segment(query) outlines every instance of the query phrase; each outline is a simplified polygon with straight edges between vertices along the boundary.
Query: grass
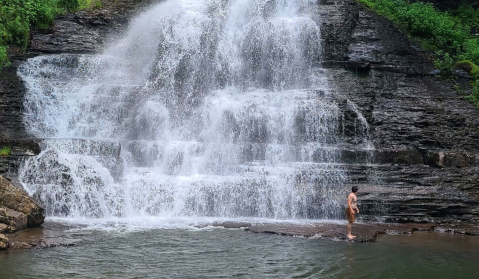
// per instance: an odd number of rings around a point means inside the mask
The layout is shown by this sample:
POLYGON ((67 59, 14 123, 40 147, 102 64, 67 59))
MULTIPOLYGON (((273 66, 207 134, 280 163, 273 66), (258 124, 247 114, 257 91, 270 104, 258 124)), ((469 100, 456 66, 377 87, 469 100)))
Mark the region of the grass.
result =
POLYGON ((11 148, 9 147, 2 147, 0 150, 0 156, 7 156, 11 155, 11 148))
MULTIPOLYGON (((452 75, 453 69, 458 68, 467 70, 474 80, 479 80, 479 37, 478 31, 479 27, 479 10, 467 5, 461 5, 458 9, 444 12, 437 9, 430 3, 416 2, 412 3, 404 0, 356 0, 368 7, 372 10, 390 20, 412 39, 420 43, 423 48, 429 51, 434 59, 435 66, 447 75, 452 75)), ((471 83, 473 87, 472 93, 468 99, 472 101, 475 105, 479 107, 479 82, 476 81, 471 83)))

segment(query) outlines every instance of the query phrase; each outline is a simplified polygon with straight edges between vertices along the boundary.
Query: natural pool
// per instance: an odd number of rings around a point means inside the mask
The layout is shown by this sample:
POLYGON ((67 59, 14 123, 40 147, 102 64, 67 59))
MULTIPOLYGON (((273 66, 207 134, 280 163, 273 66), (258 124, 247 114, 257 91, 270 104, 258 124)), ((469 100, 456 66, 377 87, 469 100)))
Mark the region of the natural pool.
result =
POLYGON ((89 236, 78 246, 35 250, 13 251, 0 253, 0 278, 159 278, 356 278, 479 278, 479 237, 441 233, 415 233, 411 235, 381 236, 376 243, 365 244, 251 233, 238 229, 208 228, 201 229, 110 229, 88 230, 89 236))

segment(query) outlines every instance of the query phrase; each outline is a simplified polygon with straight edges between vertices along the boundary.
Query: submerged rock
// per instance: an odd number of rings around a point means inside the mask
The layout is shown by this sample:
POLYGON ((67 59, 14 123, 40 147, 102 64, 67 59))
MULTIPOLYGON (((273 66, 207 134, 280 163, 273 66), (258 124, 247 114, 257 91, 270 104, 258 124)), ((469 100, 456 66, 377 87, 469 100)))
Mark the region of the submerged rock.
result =
POLYGON ((16 212, 20 214, 15 214, 17 217, 17 221, 23 218, 20 213, 26 215, 28 227, 35 227, 40 225, 44 222, 45 216, 45 210, 32 198, 22 189, 18 187, 13 185, 10 181, 2 176, 0 176, 0 206, 9 208, 13 211, 8 211, 6 212, 16 212))

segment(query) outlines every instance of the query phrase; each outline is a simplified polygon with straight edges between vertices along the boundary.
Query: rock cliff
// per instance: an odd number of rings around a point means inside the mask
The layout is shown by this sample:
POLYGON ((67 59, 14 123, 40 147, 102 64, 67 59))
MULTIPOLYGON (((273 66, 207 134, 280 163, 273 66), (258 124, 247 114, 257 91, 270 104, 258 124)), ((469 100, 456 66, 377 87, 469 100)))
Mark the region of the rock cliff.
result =
MULTIPOLYGON (((351 135, 349 145, 342 148, 343 168, 349 180, 344 187, 345 199, 351 185, 360 185, 359 195, 362 219, 395 222, 428 222, 461 221, 473 223, 479 223, 479 110, 463 98, 465 94, 454 90, 454 84, 440 80, 430 75, 434 68, 427 54, 414 44, 389 21, 364 8, 352 0, 319 0, 316 11, 311 11, 320 24, 323 43, 323 53, 318 65, 326 68, 325 73, 343 111, 343 135, 351 135), (357 140, 354 122, 361 118, 367 122, 368 129, 366 137, 372 144, 374 148, 362 149, 355 146, 357 140)), ((126 9, 123 13, 107 10, 90 13, 83 12, 59 18, 49 30, 33 33, 29 56, 39 53, 87 53, 99 50, 105 41, 106 34, 124 27, 127 21, 126 9)), ((5 108, 0 113, 2 138, 28 138, 21 121, 23 87, 15 73, 19 57, 0 79, 0 104, 5 108)), ((8 168, 15 170, 9 158, 0 172, 8 168)), ((38 147, 29 147, 35 155, 39 152, 38 147)), ((34 146, 35 141, 28 141, 34 146)))
POLYGON ((453 89, 454 85, 429 76, 434 67, 426 53, 418 48, 389 21, 360 6, 354 1, 326 1, 320 4, 323 37, 325 41, 323 65, 329 68, 328 74, 337 95, 354 103, 369 125, 369 136, 374 144, 374 150, 368 151, 371 157, 360 156, 362 151, 347 152, 347 161, 352 163, 347 167, 350 185, 359 184, 363 220, 375 219, 398 222, 454 221, 479 222, 479 110, 465 99, 464 94, 453 89))

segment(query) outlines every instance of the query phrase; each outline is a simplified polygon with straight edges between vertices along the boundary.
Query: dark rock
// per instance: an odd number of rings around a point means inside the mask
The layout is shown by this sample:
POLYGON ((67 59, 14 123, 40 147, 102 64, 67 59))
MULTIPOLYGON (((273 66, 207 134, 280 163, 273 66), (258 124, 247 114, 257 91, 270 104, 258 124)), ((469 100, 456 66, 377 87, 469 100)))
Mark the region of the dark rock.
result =
MULTIPOLYGON (((452 89, 453 84, 430 77, 439 74, 427 54, 416 46, 390 22, 350 0, 338 1, 322 0, 317 3, 321 7, 312 13, 321 26, 321 35, 323 40, 321 64, 329 69, 325 72, 342 112, 341 132, 346 139, 346 146, 341 148, 341 166, 347 181, 343 186, 345 193, 354 185, 360 186, 359 194, 362 219, 395 222, 451 222, 458 220, 474 223, 479 221, 479 171, 477 163, 479 159, 479 110, 452 89), (358 132, 356 124, 364 119, 369 129, 358 132), (371 150, 360 149, 356 145, 372 142, 371 150)), ((93 52, 99 50, 105 42, 106 34, 124 28, 128 20, 130 6, 125 4, 123 11, 105 10, 94 12, 82 12, 57 19, 51 29, 32 33, 31 56, 36 53, 93 52)), ((23 86, 16 75, 15 65, 20 61, 14 60, 13 66, 6 70, 7 74, 0 77, 1 138, 29 138, 22 124, 23 86)), ((16 159, 0 159, 0 172, 14 173, 16 159)), ((28 149, 22 151, 15 148, 15 155, 30 155, 28 149)), ((323 231, 324 235, 334 235, 336 233, 323 231)), ((298 117, 298 127, 301 131, 301 121, 298 117)), ((63 181, 69 182, 68 174, 63 181)), ((229 227, 236 224, 224 224, 229 227)))
POLYGON ((229 229, 236 228, 244 228, 252 226, 250 222, 245 222, 229 221, 225 221, 223 222, 215 222, 211 225, 217 227, 221 227, 229 229))
POLYGON ((444 167, 472 167, 476 166, 476 158, 463 152, 457 151, 445 151, 439 152, 431 151, 426 153, 425 160, 425 164, 433 166, 444 167))
POLYGON ((3 231, 12 232, 22 230, 27 228, 27 217, 24 213, 18 212, 8 208, 0 208, 0 223, 7 225, 7 228, 3 231))
POLYGON ((41 30, 33 31, 31 35, 31 42, 29 48, 29 52, 52 53, 93 53, 102 49, 104 45, 112 35, 117 33, 126 27, 131 17, 144 6, 155 0, 118 0, 116 1, 103 1, 102 9, 90 11, 81 11, 63 16, 56 19, 51 27, 45 30, 41 30))
POLYGON ((8 231, 9 229, 9 228, 6 224, 0 223, 0 234, 8 231))
POLYGON ((453 69, 453 74, 458 77, 461 78, 468 79, 472 78, 471 77, 468 71, 467 71, 460 69, 455 69, 454 71, 453 69))
POLYGON ((63 246, 75 246, 79 244, 88 233, 79 234, 70 232, 70 227, 57 223, 49 222, 45 222, 42 227, 32 228, 20 231, 10 235, 9 236, 10 249, 30 249, 34 248, 39 249, 63 246))
MULTIPOLYGON (((23 109, 23 98, 25 91, 23 83, 17 75, 16 70, 20 62, 17 60, 13 60, 12 65, 3 69, 0 75, 0 139, 12 139, 27 138, 30 136, 26 131, 23 122, 23 117, 22 113, 23 109)), ((4 142, 0 142, 0 148, 3 147, 4 142)))
POLYGON ((364 243, 371 242, 375 242, 378 236, 387 234, 391 235, 402 234, 411 234, 416 228, 420 228, 422 230, 430 230, 432 224, 426 224, 419 226, 416 224, 376 224, 372 223, 354 224, 353 227, 353 234, 357 236, 357 238, 353 240, 349 240, 346 238, 347 230, 347 224, 325 223, 293 224, 294 223, 266 223, 262 224, 253 224, 245 230, 255 233, 263 233, 290 236, 294 236, 307 237, 313 239, 326 239, 348 241, 364 243))
POLYGON ((388 164, 386 163, 395 164, 423 164, 424 160, 423 155, 420 151, 416 149, 402 150, 396 150, 383 149, 375 151, 375 157, 374 162, 379 163, 388 164))
POLYGON ((338 94, 356 105, 358 112, 365 118, 368 125, 369 140, 373 142, 374 147, 369 156, 355 151, 343 152, 345 174, 348 181, 343 188, 348 189, 353 185, 359 185, 360 219, 393 222, 451 222, 459 220, 479 224, 479 169, 477 163, 479 156, 479 110, 453 89, 455 85, 430 77, 438 74, 427 54, 417 47, 388 20, 377 15, 352 1, 346 0, 340 2, 321 6, 320 10, 325 10, 321 19, 323 40, 331 41, 323 50, 323 65, 328 67, 329 83, 338 94))
POLYGON ((41 225, 44 221, 45 216, 45 212, 43 208, 34 200, 22 189, 18 188, 11 184, 9 180, 1 176, 0 177, 0 206, 7 207, 24 214, 27 216, 27 223, 28 227, 33 227, 41 225))

